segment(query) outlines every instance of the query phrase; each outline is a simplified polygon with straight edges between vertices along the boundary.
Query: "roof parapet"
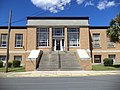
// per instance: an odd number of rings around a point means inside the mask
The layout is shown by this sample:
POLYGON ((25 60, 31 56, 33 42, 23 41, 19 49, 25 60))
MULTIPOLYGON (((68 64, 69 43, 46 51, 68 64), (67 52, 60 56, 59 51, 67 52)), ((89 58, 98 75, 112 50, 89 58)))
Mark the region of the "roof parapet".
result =
MULTIPOLYGON (((27 29, 27 26, 11 26, 11 29, 27 29)), ((0 29, 8 29, 8 26, 0 26, 0 29)))
POLYGON ((93 29, 107 29, 111 27, 109 26, 91 26, 88 28, 93 29))
POLYGON ((85 20, 89 20, 89 17, 27 17, 27 21, 29 19, 33 19, 31 20, 35 19, 33 20, 38 19, 36 20, 41 19, 50 19, 57 20, 55 19, 60 20, 80 20, 78 19, 82 20, 80 19, 85 20))

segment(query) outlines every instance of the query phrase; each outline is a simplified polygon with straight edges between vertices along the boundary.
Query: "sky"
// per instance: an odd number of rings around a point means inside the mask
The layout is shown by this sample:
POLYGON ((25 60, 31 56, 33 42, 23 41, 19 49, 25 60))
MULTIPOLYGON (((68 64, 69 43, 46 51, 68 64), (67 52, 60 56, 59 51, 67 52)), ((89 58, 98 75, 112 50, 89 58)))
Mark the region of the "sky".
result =
POLYGON ((12 10, 12 26, 26 26, 27 17, 30 16, 37 16, 37 17, 41 16, 45 16, 52 17, 58 16, 65 17, 63 16, 74 17, 89 17, 89 22, 90 26, 108 26, 111 19, 115 17, 119 12, 120 14, 120 0, 0 0, 0 26, 7 26, 8 24, 8 22, 10 10, 12 10))

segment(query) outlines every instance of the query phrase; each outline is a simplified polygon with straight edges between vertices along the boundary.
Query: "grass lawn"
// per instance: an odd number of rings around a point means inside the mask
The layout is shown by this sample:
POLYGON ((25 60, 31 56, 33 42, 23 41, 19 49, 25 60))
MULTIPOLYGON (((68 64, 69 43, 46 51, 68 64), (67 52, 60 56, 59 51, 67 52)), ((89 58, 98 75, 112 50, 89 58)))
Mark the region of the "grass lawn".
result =
MULTIPOLYGON (((12 67, 7 69, 9 70, 7 71, 12 72, 25 72, 25 68, 23 67, 16 67, 14 68, 12 67)), ((0 66, 0 72, 5 72, 5 67, 3 67, 1 68, 0 66)))
POLYGON ((120 64, 118 64, 111 66, 105 66, 101 64, 97 64, 99 65, 92 65, 92 70, 97 71, 102 71, 105 70, 103 71, 108 70, 120 70, 120 64))

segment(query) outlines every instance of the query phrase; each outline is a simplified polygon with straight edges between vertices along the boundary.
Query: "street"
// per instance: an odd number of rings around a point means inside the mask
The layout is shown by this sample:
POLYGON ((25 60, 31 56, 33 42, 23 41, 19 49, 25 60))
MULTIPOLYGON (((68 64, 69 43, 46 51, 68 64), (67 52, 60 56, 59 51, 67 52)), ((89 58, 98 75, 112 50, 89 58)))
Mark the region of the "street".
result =
POLYGON ((79 77, 38 77, 32 78, 34 77, 30 78, 31 77, 27 78, 16 78, 18 77, 12 78, 0 78, 0 90, 67 90, 65 89, 72 90, 120 90, 120 76, 116 76, 112 75, 114 76, 95 76, 79 77))

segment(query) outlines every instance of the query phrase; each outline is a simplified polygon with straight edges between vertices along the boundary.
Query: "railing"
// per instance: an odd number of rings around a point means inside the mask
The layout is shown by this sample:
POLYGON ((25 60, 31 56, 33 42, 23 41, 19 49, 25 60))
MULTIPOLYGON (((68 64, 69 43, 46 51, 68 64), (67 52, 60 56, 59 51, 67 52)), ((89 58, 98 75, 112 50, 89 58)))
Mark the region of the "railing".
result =
POLYGON ((58 64, 58 69, 61 69, 61 59, 59 51, 58 52, 58 62, 59 66, 58 64))
POLYGON ((36 70, 38 68, 43 54, 43 51, 41 50, 37 59, 36 60, 36 70))

